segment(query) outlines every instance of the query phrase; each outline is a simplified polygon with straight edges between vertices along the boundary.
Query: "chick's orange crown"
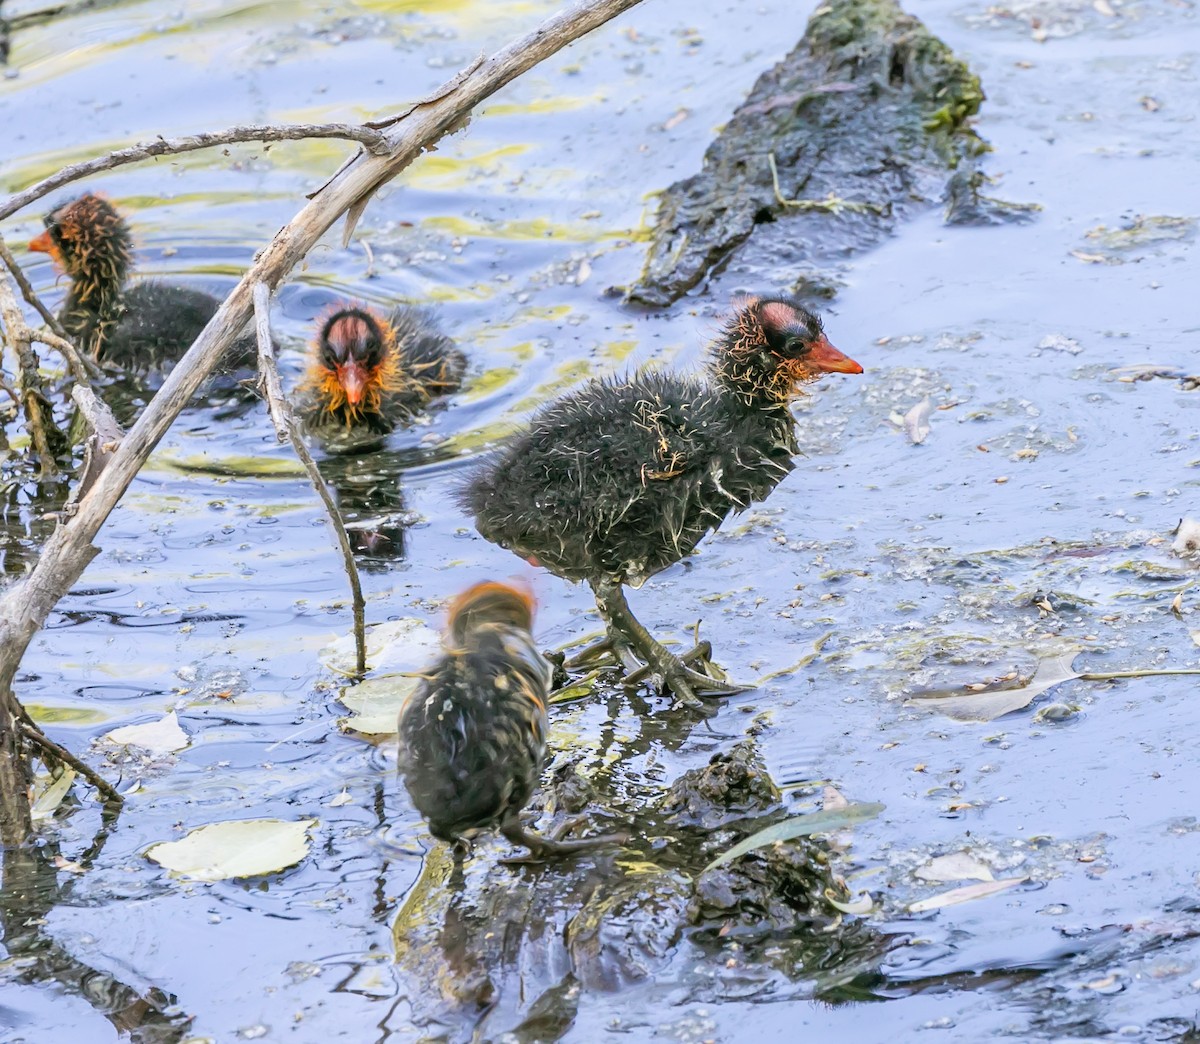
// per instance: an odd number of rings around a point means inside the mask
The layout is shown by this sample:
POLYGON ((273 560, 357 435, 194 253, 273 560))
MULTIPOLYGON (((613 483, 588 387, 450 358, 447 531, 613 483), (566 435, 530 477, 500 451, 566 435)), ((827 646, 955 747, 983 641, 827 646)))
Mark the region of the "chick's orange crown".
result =
POLYGON ((527 630, 531 628, 536 604, 533 594, 528 589, 496 581, 485 581, 476 584, 457 596, 450 606, 448 615, 450 631, 455 634, 483 624, 494 623, 509 624, 527 630))

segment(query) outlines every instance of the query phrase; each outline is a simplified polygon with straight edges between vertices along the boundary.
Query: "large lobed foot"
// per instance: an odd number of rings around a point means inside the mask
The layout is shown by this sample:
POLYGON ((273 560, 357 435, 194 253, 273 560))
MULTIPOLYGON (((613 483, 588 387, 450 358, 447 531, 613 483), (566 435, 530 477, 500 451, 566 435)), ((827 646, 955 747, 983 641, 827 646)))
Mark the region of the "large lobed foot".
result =
POLYGON ((499 861, 506 865, 540 864, 550 858, 564 858, 605 846, 622 844, 630 838, 626 832, 562 841, 563 836, 587 821, 582 816, 572 817, 561 824, 545 837, 526 829, 517 816, 513 816, 500 825, 501 834, 512 843, 522 845, 529 849, 529 855, 505 858, 499 861))
POLYGON ((706 709, 701 697, 720 697, 746 691, 754 687, 727 681, 693 669, 688 663, 708 664, 712 649, 707 642, 701 643, 682 657, 671 652, 655 639, 637 619, 629 608, 620 585, 613 582, 597 582, 592 585, 598 606, 609 630, 609 644, 621 659, 628 673, 627 681, 636 682, 649 675, 656 677, 662 688, 672 693, 676 703, 693 709, 706 709))
POLYGON ((751 690, 753 686, 738 683, 716 677, 704 668, 716 666, 711 663, 711 645, 706 640, 678 657, 657 642, 657 651, 651 650, 644 665, 628 674, 625 681, 633 685, 649 677, 656 678, 661 688, 671 690, 679 704, 708 711, 708 705, 700 698, 718 698, 751 690), (700 666, 700 670, 693 669, 693 665, 700 666))

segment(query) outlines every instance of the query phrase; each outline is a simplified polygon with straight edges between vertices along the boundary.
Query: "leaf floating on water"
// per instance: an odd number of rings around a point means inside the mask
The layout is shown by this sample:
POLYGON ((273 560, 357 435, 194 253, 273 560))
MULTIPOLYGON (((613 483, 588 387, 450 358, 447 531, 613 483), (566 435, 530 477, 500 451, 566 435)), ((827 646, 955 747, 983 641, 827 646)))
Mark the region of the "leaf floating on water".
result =
POLYGON ((258 876, 280 871, 298 863, 309 853, 308 831, 317 824, 315 818, 291 822, 274 819, 257 819, 214 823, 194 829, 181 840, 154 844, 144 854, 168 870, 194 880, 209 881, 258 876))
POLYGON ((378 736, 396 733, 398 728, 398 717, 402 708, 420 683, 420 678, 409 674, 390 674, 371 678, 358 684, 344 687, 338 699, 353 713, 348 717, 339 719, 339 726, 367 735, 378 736))
POLYGON ((1026 881, 1027 876, 1008 879, 987 881, 954 889, 936 896, 915 902, 907 906, 910 913, 921 913, 996 895, 1026 881))
POLYGON ((873 803, 851 803, 844 808, 791 817, 755 833, 732 847, 712 861, 703 869, 703 873, 729 862, 747 853, 770 844, 812 834, 831 832, 876 817, 886 808, 885 804, 873 803))
POLYGON ((868 914, 873 910, 875 903, 870 893, 865 891, 849 901, 841 901, 833 896, 830 889, 826 888, 824 894, 826 901, 837 910, 845 914, 861 916, 868 914))
POLYGON ((903 428, 913 445, 918 445, 924 442, 931 430, 929 420, 932 410, 932 402, 927 395, 923 400, 909 410, 903 417, 903 428))
MULTIPOLYGON (((421 619, 411 617, 382 623, 369 628, 366 635, 366 650, 369 669, 382 671, 408 671, 421 669, 441 648, 441 637, 421 619)), ((338 673, 351 676, 354 672, 356 661, 354 638, 352 634, 339 637, 320 651, 317 657, 323 666, 338 673)))
POLYGON ((39 822, 51 818, 68 792, 76 776, 76 770, 69 768, 64 768, 56 779, 50 780, 45 788, 32 803, 30 811, 32 822, 39 822))
POLYGON ((976 692, 964 692, 959 689, 913 696, 906 704, 936 710, 956 720, 967 722, 988 722, 1004 715, 1023 708, 1052 687, 1081 676, 1071 669, 1077 653, 1072 652, 1041 660, 1033 676, 1026 686, 1016 688, 994 689, 976 692))
POLYGON ((987 722, 1026 706, 1036 698, 1061 683, 1072 680, 1103 681, 1144 677, 1200 675, 1200 668, 1138 669, 1107 672, 1076 672, 1071 668, 1078 651, 1041 659, 1029 683, 1021 687, 969 692, 958 689, 922 693, 907 700, 906 705, 933 709, 962 722, 987 722))
POLYGON ((179 725, 176 712, 173 710, 164 717, 156 721, 135 725, 120 727, 109 732, 102 737, 103 741, 116 745, 134 746, 145 749, 152 755, 157 757, 185 749, 191 744, 188 735, 179 725))
POLYGON ((966 851, 959 851, 934 858, 915 871, 917 877, 927 881, 942 882, 972 880, 989 882, 995 880, 991 870, 979 859, 966 851))

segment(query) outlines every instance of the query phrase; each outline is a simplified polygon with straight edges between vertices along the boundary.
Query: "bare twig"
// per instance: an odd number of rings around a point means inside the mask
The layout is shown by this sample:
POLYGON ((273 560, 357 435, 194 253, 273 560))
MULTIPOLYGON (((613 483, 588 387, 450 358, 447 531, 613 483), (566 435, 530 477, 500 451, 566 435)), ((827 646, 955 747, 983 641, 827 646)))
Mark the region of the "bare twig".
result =
POLYGON ((75 380, 78 385, 91 388, 90 378, 103 376, 103 369, 88 355, 79 353, 73 343, 67 338, 61 336, 46 327, 30 330, 31 339, 58 350, 66 360, 75 380))
POLYGON ((264 282, 258 282, 253 289, 253 294, 259 370, 258 390, 266 400, 269 415, 279 441, 290 441, 296 454, 303 464, 313 486, 325 507, 339 543, 351 591, 356 655, 356 669, 359 676, 366 673, 365 620, 365 601, 351 543, 338 508, 305 443, 297 419, 281 385, 270 328, 269 306, 270 290, 264 282))
POLYGON ((123 803, 123 798, 113 786, 89 766, 65 748, 49 738, 33 720, 22 709, 20 720, 21 733, 41 751, 43 758, 49 762, 57 762, 69 766, 86 779, 104 798, 104 803, 115 805, 118 809, 123 803))
POLYGON ((12 196, 0 206, 0 219, 6 218, 59 188, 99 172, 163 155, 174 155, 227 144, 258 141, 265 142, 319 138, 331 138, 357 141, 373 154, 386 155, 388 148, 385 135, 370 127, 348 124, 283 124, 275 125, 235 126, 222 131, 168 139, 163 137, 111 152, 104 156, 67 166, 12 196))
MULTIPOLYGON (((274 289, 340 217, 400 172, 432 144, 459 125, 475 106, 524 72, 574 40, 637 4, 640 0, 590 0, 556 14, 479 65, 436 100, 418 105, 402 120, 384 132, 388 155, 374 156, 361 152, 267 244, 138 418, 72 518, 59 525, 43 547, 35 567, 0 598, 0 694, 10 690, 18 666, 29 643, 59 599, 81 575, 98 550, 91 542, 161 437, 184 408, 251 317, 253 287, 260 282, 274 289)), ((57 186, 82 175, 77 164, 69 178, 47 185, 49 178, 0 205, 0 216, 7 216, 57 186)))
POLYGON ((92 430, 83 443, 84 454, 77 485, 70 499, 64 506, 64 512, 68 517, 76 512, 78 503, 92 487, 118 448, 125 433, 107 405, 90 387, 78 384, 72 390, 72 397, 92 430))
POLYGON ((31 334, 11 287, 8 274, 0 271, 0 317, 4 324, 8 344, 16 358, 19 399, 25 413, 27 429, 39 460, 39 475, 44 479, 57 473, 56 448, 67 442, 54 423, 52 409, 41 388, 38 359, 32 347, 31 334))
POLYGON ((274 344, 271 337, 269 312, 270 288, 262 281, 254 286, 253 297, 259 373, 257 390, 266 401, 268 413, 280 443, 289 440, 288 420, 291 414, 283 392, 276 363, 274 344))
POLYGON ((58 320, 44 304, 35 292, 4 240, 0 236, 0 256, 11 273, 26 302, 30 304, 41 316, 49 329, 63 339, 67 338, 66 332, 58 320))
POLYGON ((787 198, 782 193, 775 156, 772 151, 767 157, 773 185, 773 189, 776 200, 782 206, 795 208, 802 211, 824 211, 836 215, 843 211, 884 213, 884 208, 875 203, 844 200, 831 191, 825 200, 787 198))

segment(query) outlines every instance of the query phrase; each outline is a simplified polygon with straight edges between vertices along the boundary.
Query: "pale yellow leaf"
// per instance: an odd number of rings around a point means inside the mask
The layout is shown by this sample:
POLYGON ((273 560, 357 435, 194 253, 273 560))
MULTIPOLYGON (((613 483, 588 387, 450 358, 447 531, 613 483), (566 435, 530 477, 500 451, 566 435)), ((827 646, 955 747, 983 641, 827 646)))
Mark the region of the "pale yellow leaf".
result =
POLYGON ((46 786, 38 795, 31 806, 31 818, 33 822, 39 822, 51 818, 68 792, 76 776, 76 771, 71 768, 64 768, 56 779, 49 780, 46 786))
POLYGON ((220 822, 196 828, 180 840, 155 844, 146 851, 146 856, 169 870, 191 879, 209 881, 257 876, 276 872, 298 863, 307 855, 310 846, 308 831, 318 822, 313 819, 286 822, 275 818, 220 822))
POLYGON ((113 730, 103 736, 103 741, 116 745, 134 746, 145 749, 155 756, 163 755, 188 748, 190 741, 188 735, 179 725, 176 712, 173 710, 164 717, 155 721, 141 724, 121 727, 113 730))
POLYGON ((954 889, 936 896, 910 904, 908 910, 912 913, 921 913, 996 895, 1026 881, 1026 876, 1008 879, 987 881, 954 889))
POLYGON ((916 870, 916 876, 926 881, 944 882, 968 880, 993 881, 994 877, 990 869, 977 858, 966 851, 959 851, 931 859, 928 863, 916 870))

